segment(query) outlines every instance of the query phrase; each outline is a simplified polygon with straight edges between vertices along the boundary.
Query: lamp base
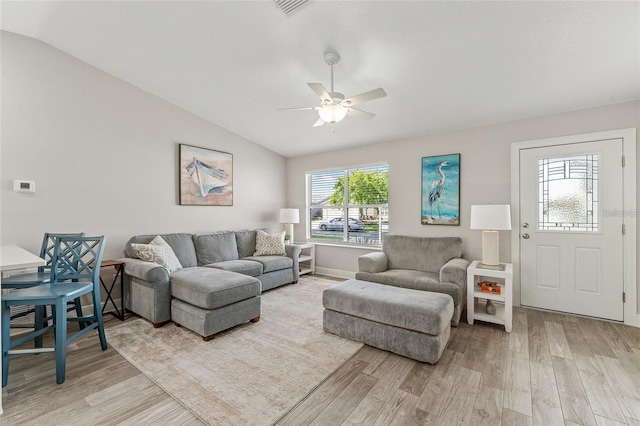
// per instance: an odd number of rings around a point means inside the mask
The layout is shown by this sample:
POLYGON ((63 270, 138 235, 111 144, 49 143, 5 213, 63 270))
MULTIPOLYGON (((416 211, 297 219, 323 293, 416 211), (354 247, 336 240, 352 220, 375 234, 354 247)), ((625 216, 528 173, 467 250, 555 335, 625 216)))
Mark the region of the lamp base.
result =
POLYGON ((486 230, 482 232, 482 263, 486 265, 493 266, 499 266, 499 235, 498 231, 486 231, 486 230))
POLYGON ((289 244, 293 244, 294 240, 294 225, 290 223, 286 223, 288 224, 285 224, 285 238, 287 235, 290 236, 289 244))

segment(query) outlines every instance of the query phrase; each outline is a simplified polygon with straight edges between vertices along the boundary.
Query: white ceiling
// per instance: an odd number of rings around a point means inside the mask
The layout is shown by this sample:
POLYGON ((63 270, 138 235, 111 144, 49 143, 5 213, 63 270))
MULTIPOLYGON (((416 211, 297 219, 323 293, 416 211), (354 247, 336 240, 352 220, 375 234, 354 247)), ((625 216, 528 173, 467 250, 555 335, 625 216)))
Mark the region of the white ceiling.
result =
POLYGON ((640 98, 640 2, 555 2, 475 1, 467 2, 403 1, 316 1, 287 17, 270 1, 92 1, 20 1, 1 1, 1 29, 34 37, 276 152, 288 157, 358 145, 406 138, 632 100, 640 98), (377 115, 371 122, 348 117, 331 130, 331 126, 311 127, 318 117, 314 111, 278 112, 277 108, 319 105, 319 100, 305 83, 318 82, 329 88, 329 69, 322 56, 329 50, 337 51, 343 59, 335 69, 335 87, 347 97, 383 86, 389 96, 358 106, 377 115))

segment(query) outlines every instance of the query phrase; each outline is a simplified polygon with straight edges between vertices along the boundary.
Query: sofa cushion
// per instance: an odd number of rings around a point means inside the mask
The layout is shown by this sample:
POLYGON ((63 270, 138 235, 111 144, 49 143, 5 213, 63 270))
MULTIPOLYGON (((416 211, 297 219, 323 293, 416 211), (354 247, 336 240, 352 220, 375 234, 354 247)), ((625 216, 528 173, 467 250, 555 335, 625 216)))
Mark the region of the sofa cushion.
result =
POLYGON ((457 237, 428 238, 399 235, 390 235, 388 234, 383 236, 383 241, 382 248, 388 259, 389 264, 388 269, 407 269, 427 272, 438 273, 442 267, 452 258, 458 258, 462 256, 462 239, 457 237))
MULTIPOLYGON (((191 233, 174 233, 172 234, 159 234, 171 248, 181 264, 184 268, 197 266, 197 259, 191 233)), ((140 235, 132 237, 126 244, 125 250, 126 256, 134 258, 136 257, 131 247, 131 243, 144 244, 149 244, 158 234, 152 235, 140 235)))
POLYGON ((222 231, 203 234, 193 234, 193 240, 197 257, 198 266, 202 266, 214 263, 238 259, 238 249, 237 247, 235 233, 231 231, 222 231))
POLYGON ((149 244, 142 244, 132 243, 131 247, 137 258, 144 261, 157 263, 167 270, 170 273, 182 268, 182 266, 169 245, 160 236, 156 236, 149 244))
POLYGON ((258 276, 263 274, 263 265, 258 262, 250 260, 239 259, 239 260, 224 261, 207 265, 205 266, 209 267, 216 268, 228 271, 239 273, 246 275, 253 276, 258 276))
POLYGON ((261 230, 257 230, 256 239, 256 251, 252 256, 263 256, 286 255, 284 240, 285 232, 282 232, 274 234, 269 234, 261 230))
MULTIPOLYGON (((234 231, 237 245, 239 258, 253 256, 256 250, 256 229, 250 230, 240 230, 234 231)), ((261 228, 261 230, 268 233, 270 232, 269 228, 261 228)))
POLYGON ((182 269, 175 272, 170 276, 171 286, 171 296, 193 305, 206 309, 214 309, 259 295, 261 291, 260 281, 256 278, 245 275, 214 268, 195 267, 182 269))
POLYGON ((460 287, 456 284, 439 282, 439 278, 438 274, 412 270, 395 269, 377 273, 372 273, 360 272, 356 273, 356 279, 366 281, 384 284, 392 286, 439 293, 449 294, 454 299, 454 307, 464 303, 463 299, 464 295, 460 287))
POLYGON ((248 260, 258 262, 263 265, 263 273, 266 273, 279 270, 293 267, 293 261, 290 257, 282 256, 255 256, 246 258, 243 260, 248 260))

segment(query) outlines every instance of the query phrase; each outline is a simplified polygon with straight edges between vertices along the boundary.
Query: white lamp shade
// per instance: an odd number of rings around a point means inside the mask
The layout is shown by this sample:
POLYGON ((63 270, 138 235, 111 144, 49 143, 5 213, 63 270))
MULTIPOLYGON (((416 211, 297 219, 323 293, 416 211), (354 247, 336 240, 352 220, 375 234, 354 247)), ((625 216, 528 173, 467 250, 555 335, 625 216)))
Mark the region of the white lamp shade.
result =
POLYGON ((280 217, 279 219, 280 223, 284 223, 297 224, 299 223, 299 209, 283 208, 281 209, 280 210, 280 217))
POLYGON ((335 123, 341 121, 345 117, 347 113, 347 109, 339 105, 327 105, 322 107, 318 111, 319 115, 325 122, 330 123, 335 123))
POLYGON ((471 208, 470 229, 487 230, 511 230, 510 205, 472 205, 471 208))

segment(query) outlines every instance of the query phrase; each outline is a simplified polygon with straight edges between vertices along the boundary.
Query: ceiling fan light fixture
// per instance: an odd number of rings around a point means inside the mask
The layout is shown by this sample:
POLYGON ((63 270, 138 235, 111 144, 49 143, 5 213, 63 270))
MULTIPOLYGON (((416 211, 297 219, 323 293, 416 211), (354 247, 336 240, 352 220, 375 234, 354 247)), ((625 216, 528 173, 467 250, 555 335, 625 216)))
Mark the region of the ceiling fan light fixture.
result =
POLYGON ((348 110, 340 105, 326 105, 321 107, 318 111, 319 115, 325 122, 330 123, 336 123, 344 119, 347 114, 348 110))
POLYGON ((331 82, 330 91, 327 91, 323 85, 319 83, 307 83, 310 89, 320 98, 321 102, 320 107, 284 108, 284 110, 314 110, 318 111, 319 117, 312 127, 319 127, 327 123, 331 123, 333 131, 335 131, 335 123, 340 122, 348 115, 355 118, 369 120, 376 116, 374 114, 351 107, 362 103, 388 96, 382 88, 374 89, 346 99, 342 93, 334 91, 334 82, 333 67, 340 62, 340 56, 334 52, 327 52, 324 57, 325 61, 330 67, 330 78, 331 82))

